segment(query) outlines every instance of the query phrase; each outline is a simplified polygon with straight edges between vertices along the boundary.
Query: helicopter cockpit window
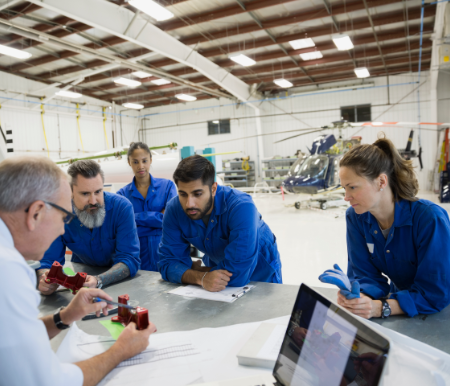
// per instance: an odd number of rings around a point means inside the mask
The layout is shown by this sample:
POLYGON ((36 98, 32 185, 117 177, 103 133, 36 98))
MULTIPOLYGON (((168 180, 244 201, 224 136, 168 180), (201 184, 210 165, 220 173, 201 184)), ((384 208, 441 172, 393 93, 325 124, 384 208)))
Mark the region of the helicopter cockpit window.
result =
POLYGON ((307 177, 311 178, 324 179, 326 175, 327 170, 329 161, 327 156, 323 155, 314 155, 316 156, 311 156, 303 162, 299 168, 298 173, 297 171, 296 176, 307 177))
POLYGON ((333 159, 331 167, 332 167, 329 179, 329 186, 335 186, 340 184, 339 171, 339 163, 342 157, 338 157, 340 158, 335 158, 333 159))
POLYGON ((304 156, 301 158, 297 159, 291 167, 288 173, 288 176, 297 176, 303 163, 307 157, 308 156, 304 156))

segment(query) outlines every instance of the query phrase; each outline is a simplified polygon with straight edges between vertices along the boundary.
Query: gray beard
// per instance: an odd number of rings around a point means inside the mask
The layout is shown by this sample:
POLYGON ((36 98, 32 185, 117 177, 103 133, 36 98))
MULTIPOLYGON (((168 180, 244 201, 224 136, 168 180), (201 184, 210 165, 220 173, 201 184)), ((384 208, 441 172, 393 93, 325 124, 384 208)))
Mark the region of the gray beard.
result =
POLYGON ((80 222, 85 226, 90 229, 97 228, 102 226, 106 215, 106 211, 104 206, 99 206, 97 210, 92 214, 87 211, 88 205, 83 210, 79 210, 74 204, 74 210, 80 222))

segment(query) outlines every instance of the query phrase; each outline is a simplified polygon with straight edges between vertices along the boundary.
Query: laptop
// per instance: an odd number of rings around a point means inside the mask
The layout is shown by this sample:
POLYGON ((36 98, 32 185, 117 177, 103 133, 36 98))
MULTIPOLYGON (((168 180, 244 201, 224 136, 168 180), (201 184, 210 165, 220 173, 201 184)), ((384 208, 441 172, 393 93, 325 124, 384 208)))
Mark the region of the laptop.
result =
POLYGON ((336 304, 325 298, 316 291, 302 283, 299 291, 272 375, 266 374, 237 379, 207 383, 201 386, 362 386, 377 386, 381 379, 390 348, 390 340, 336 304))

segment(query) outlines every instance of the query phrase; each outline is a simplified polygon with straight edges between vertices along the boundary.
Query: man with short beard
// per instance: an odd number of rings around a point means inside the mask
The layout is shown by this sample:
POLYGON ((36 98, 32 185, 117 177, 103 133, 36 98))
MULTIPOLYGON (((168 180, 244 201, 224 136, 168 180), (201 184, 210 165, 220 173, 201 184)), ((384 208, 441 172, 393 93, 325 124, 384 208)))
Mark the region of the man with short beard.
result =
POLYGON ((41 262, 41 267, 37 271, 39 283, 39 290, 46 296, 56 291, 57 284, 46 283, 47 272, 55 260, 64 265, 66 248, 73 252, 72 262, 111 268, 98 276, 88 275, 85 285, 90 288, 101 288, 130 276, 134 276, 140 267, 140 250, 132 204, 126 199, 115 194, 103 191, 104 175, 98 163, 92 160, 81 160, 72 164, 68 169, 68 173, 71 178, 72 198, 73 210, 77 218, 65 226, 65 234, 57 238, 45 254, 41 262))
POLYGON ((259 281, 273 283, 282 283, 281 264, 275 236, 259 214, 254 203, 249 195, 228 187, 220 186, 215 182, 215 170, 213 164, 204 157, 197 155, 183 159, 172 176, 178 188, 178 198, 174 198, 167 204, 163 221, 163 233, 159 249, 159 270, 164 280, 176 283, 196 284, 211 292, 221 291, 228 286, 241 287, 252 281, 259 281), (198 263, 192 263, 190 256, 190 248, 191 244, 204 253, 203 261, 205 266, 198 263))

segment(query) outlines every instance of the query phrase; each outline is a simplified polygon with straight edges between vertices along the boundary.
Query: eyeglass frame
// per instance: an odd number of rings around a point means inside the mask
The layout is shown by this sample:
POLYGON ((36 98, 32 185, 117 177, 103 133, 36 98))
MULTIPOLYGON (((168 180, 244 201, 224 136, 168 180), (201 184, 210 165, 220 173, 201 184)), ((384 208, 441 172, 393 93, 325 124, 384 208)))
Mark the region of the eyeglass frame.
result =
MULTIPOLYGON (((77 217, 76 215, 66 210, 58 205, 51 202, 46 201, 42 200, 44 203, 49 205, 61 211, 67 215, 63 218, 64 225, 65 224, 69 225, 71 221, 77 217)), ((30 208, 29 207, 24 211, 27 213, 28 213, 30 208)))

